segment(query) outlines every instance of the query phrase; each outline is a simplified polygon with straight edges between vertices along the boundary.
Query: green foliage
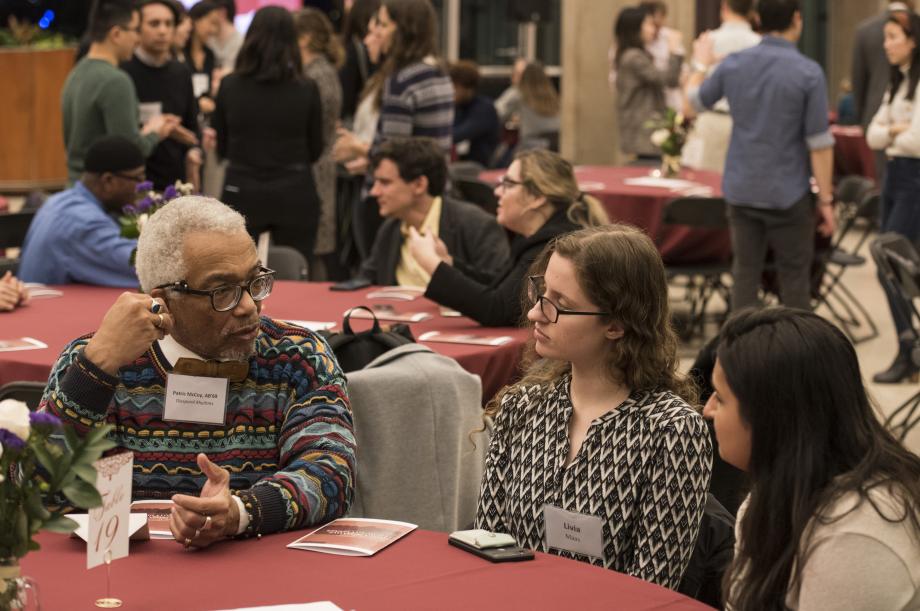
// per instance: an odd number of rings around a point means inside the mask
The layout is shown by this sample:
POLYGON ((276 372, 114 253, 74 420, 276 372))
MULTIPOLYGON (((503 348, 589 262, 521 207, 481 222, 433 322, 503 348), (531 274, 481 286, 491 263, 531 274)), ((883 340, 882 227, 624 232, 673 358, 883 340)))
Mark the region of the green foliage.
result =
POLYGON ((64 517, 66 507, 56 507, 52 503, 63 495, 73 507, 88 509, 102 505, 102 499, 95 487, 96 473, 93 463, 116 444, 107 438, 112 425, 104 425, 93 428, 81 440, 69 426, 33 423, 28 440, 21 448, 12 443, 3 445, 0 460, 0 473, 4 477, 0 484, 0 559, 19 558, 40 547, 33 537, 42 530, 63 533, 72 532, 77 526, 76 522, 64 517))

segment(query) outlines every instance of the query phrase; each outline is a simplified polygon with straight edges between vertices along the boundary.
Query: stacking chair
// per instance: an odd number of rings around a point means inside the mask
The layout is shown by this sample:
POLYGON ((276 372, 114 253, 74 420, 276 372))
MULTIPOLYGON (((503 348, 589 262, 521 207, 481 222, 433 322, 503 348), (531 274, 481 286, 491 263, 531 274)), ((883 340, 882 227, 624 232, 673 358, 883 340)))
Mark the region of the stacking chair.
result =
MULTIPOLYGON (((731 273, 731 261, 709 261, 689 264, 669 264, 666 269, 669 281, 677 279, 684 279, 685 299, 690 303, 690 323, 688 334, 697 329, 702 333, 705 322, 706 308, 711 298, 716 294, 721 294, 726 304, 730 304, 730 289, 723 281, 723 275, 731 273)), ((724 199, 708 197, 683 197, 671 201, 664 208, 662 220, 664 224, 680 225, 702 229, 727 229, 727 206, 724 199)))
POLYGON ((815 284, 816 307, 824 305, 832 317, 855 344, 875 338, 879 333, 873 318, 860 301, 842 282, 842 277, 849 268, 865 265, 866 259, 860 252, 872 233, 876 230, 880 199, 879 194, 873 190, 871 181, 860 177, 847 177, 857 179, 847 184, 842 181, 837 193, 839 229, 828 250, 820 254, 820 260, 816 270, 820 277, 815 284), (855 232, 859 232, 858 237, 849 239, 855 232), (863 327, 868 329, 860 334, 863 327), (844 244, 846 239, 851 245, 844 244))
POLYGON ((35 411, 38 407, 41 401, 46 383, 41 382, 25 381, 15 381, 0 386, 0 401, 8 399, 12 399, 25 402, 31 411, 35 411))
MULTIPOLYGON (((885 233, 878 237, 870 246, 870 252, 881 274, 890 284, 904 312, 909 313, 911 323, 909 332, 913 345, 911 359, 915 365, 920 366, 920 333, 917 326, 920 322, 920 315, 913 301, 920 296, 920 255, 913 244, 904 236, 894 233, 885 233)), ((885 421, 885 425, 903 442, 910 430, 920 422, 920 391, 894 410, 885 421)))
POLYGON ((495 215, 497 211, 497 207, 498 203, 494 193, 494 187, 476 178, 461 177, 459 176, 452 179, 452 188, 457 197, 462 200, 475 204, 490 214, 495 215))
POLYGON ((269 247, 267 266, 276 271, 276 278, 280 280, 289 280, 306 281, 308 278, 308 264, 302 253, 291 247, 287 246, 279 246, 273 245, 269 247))

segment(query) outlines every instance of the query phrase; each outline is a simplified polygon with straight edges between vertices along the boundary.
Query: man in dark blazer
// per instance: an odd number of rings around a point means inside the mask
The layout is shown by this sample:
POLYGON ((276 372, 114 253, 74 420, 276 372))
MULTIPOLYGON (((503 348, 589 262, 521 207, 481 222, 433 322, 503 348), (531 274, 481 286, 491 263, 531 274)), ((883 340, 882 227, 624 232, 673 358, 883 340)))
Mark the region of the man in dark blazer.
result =
MULTIPOLYGON (((864 21, 857 28, 853 53, 851 78, 857 118, 865 131, 880 106, 890 81, 890 65, 883 48, 884 38, 884 25, 892 12, 914 10, 914 0, 890 0, 887 9, 881 14, 864 21)), ((876 176, 879 184, 883 182, 886 160, 884 150, 876 152, 876 176)))
POLYGON ((423 234, 430 232, 440 239, 450 254, 467 265, 487 272, 501 268, 510 258, 507 236, 493 216, 474 205, 444 196, 447 176, 447 167, 442 148, 431 138, 394 138, 384 142, 370 159, 374 180, 370 194, 376 198, 385 221, 378 232, 368 257, 361 265, 359 275, 373 283, 381 285, 426 286, 431 277, 416 263, 409 250, 406 238, 413 230, 423 234))

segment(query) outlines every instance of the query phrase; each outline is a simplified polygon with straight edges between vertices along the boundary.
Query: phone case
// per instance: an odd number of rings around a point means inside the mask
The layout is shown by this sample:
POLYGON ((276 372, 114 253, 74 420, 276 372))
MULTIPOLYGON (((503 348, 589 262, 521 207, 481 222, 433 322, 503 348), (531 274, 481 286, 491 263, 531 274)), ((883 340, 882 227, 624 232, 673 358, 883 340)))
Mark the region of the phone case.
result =
POLYGON ((523 549, 517 546, 480 549, 453 538, 449 538, 450 544, 472 554, 488 560, 495 563, 525 561, 534 559, 534 551, 527 549, 523 549))
POLYGON ((371 286, 372 283, 364 278, 359 277, 337 283, 330 286, 330 290, 335 291, 352 291, 357 290, 371 286))
POLYGON ((476 548, 480 549, 504 547, 512 547, 516 546, 516 541, 511 535, 504 533, 496 533, 482 529, 473 529, 469 530, 456 531, 450 534, 450 538, 454 539, 476 548))

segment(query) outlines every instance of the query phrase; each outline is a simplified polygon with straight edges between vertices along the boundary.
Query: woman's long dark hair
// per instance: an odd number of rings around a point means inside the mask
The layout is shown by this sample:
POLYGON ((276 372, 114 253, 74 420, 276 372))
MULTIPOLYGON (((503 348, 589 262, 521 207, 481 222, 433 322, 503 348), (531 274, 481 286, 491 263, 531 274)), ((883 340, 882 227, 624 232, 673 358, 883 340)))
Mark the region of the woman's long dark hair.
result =
POLYGON ((293 16, 288 10, 275 6, 266 6, 257 11, 250 25, 236 61, 235 73, 251 77, 260 82, 283 82, 302 78, 302 65, 293 16))
POLYGON ((350 44, 353 39, 357 39, 360 43, 368 33, 368 26, 371 19, 375 17, 380 5, 380 0, 355 0, 345 19, 341 35, 342 40, 345 45, 350 44))
POLYGON ((903 448, 879 422, 864 388, 855 349, 841 331, 814 313, 780 307, 756 311, 748 310, 737 313, 723 327, 717 355, 728 385, 738 400, 741 418, 751 429, 751 452, 748 470, 752 486, 748 506, 739 527, 741 545, 724 582, 728 599, 736 610, 785 610, 787 591, 799 588, 808 526, 815 522, 827 524, 843 516, 830 514, 836 502, 846 493, 857 492, 860 504, 868 501, 883 519, 892 522, 908 521, 920 544, 920 458, 903 448), (893 495, 900 509, 893 515, 879 507, 868 494, 870 489, 879 486, 893 495))
POLYGON ((641 33, 643 23, 648 14, 646 10, 640 7, 626 7, 618 14, 614 29, 614 36, 616 45, 615 66, 619 67, 622 56, 628 49, 637 49, 647 54, 641 33))
MULTIPOLYGON (((915 47, 911 55, 908 77, 907 100, 913 100, 920 78, 920 16, 911 11, 893 11, 887 22, 897 24, 909 39, 914 41, 915 47)), ((891 71, 889 91, 890 99, 894 98, 904 78, 899 66, 893 64, 891 71)))

